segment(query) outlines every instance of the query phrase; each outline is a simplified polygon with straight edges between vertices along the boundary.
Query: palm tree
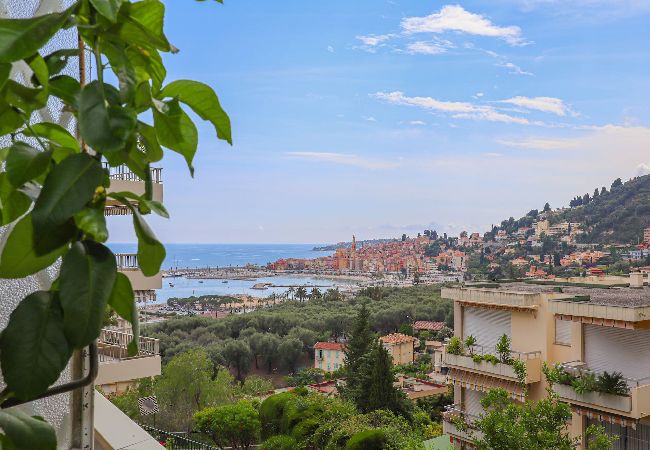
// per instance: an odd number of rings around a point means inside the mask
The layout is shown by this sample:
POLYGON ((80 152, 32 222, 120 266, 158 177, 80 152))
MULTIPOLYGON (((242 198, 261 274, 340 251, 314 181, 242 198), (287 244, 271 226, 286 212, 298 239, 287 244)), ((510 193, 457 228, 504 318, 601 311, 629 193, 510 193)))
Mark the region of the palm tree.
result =
POLYGON ((294 298, 294 295, 296 291, 294 287, 292 286, 291 286, 288 291, 288 295, 291 295, 292 299, 294 298))
POLYGON ((322 298, 322 294, 319 288, 315 287, 311 289, 310 298, 312 300, 318 300, 322 298))
POLYGON ((296 295, 300 301, 301 302, 305 301, 304 300, 307 296, 307 291, 305 287, 303 286, 299 286, 296 291, 296 295))

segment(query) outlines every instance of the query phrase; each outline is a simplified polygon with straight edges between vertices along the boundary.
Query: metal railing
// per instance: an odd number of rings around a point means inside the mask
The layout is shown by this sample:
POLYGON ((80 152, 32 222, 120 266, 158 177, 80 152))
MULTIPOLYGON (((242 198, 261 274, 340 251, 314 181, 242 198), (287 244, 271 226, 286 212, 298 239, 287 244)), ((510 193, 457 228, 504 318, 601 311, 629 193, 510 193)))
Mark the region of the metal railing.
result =
MULTIPOLYGON (((465 347, 465 355, 469 356, 472 354, 476 354, 483 355, 490 354, 496 356, 500 355, 497 351, 496 347, 486 346, 476 344, 470 347, 465 347)), ((512 359, 524 360, 542 358, 542 351, 520 352, 511 350, 510 355, 512 359)), ((448 344, 445 347, 446 350, 448 344)))
POLYGON ((147 432, 168 449, 173 450, 221 450, 221 448, 190 439, 184 436, 179 433, 175 433, 162 430, 143 424, 138 424, 147 432))
MULTIPOLYGON (((144 181, 130 170, 127 166, 123 165, 115 167, 111 167, 111 166, 104 162, 103 167, 109 171, 109 177, 111 180, 132 181, 144 181)), ((155 168, 151 167, 150 170, 153 183, 160 184, 162 183, 162 168, 155 168)))
MULTIPOLYGON (((599 372, 589 368, 585 362, 579 360, 562 363, 558 365, 568 373, 575 376, 576 375, 587 373, 591 374, 597 377, 603 374, 604 372, 599 372)), ((625 377, 621 378, 625 381, 629 388, 635 388, 650 384, 650 376, 638 379, 625 377)), ((610 371, 606 371, 610 374, 618 371, 615 367, 610 371)))
POLYGON ((139 269, 137 254, 133 253, 119 253, 115 255, 118 269, 139 269))
POLYGON ((133 334, 116 330, 102 329, 98 338, 99 354, 99 358, 100 362, 105 362, 117 360, 155 356, 160 354, 160 343, 158 339, 146 337, 139 337, 138 344, 138 355, 131 357, 128 356, 128 345, 133 339, 133 334))
POLYGON ((460 417, 469 425, 479 419, 480 416, 469 413, 462 409, 461 405, 457 404, 452 404, 444 407, 443 418, 449 422, 454 417, 460 417))

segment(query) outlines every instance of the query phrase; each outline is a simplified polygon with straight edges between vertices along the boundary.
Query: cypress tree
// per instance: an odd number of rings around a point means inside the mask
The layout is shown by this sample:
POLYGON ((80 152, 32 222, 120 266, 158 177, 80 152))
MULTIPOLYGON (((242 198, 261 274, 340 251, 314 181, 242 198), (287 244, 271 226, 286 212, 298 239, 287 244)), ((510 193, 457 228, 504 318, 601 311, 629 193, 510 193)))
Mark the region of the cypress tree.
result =
POLYGON ((398 393, 396 389, 393 385, 394 381, 394 376, 392 372, 392 362, 391 357, 387 350, 377 342, 375 342, 369 356, 366 390, 364 410, 366 412, 383 409, 392 411, 396 413, 399 411, 398 398, 398 393))
POLYGON ((352 333, 345 350, 345 363, 346 385, 341 391, 341 395, 359 405, 359 399, 363 394, 363 386, 365 379, 366 371, 364 366, 373 340, 373 336, 369 324, 369 313, 365 303, 363 303, 356 318, 353 328, 352 333))

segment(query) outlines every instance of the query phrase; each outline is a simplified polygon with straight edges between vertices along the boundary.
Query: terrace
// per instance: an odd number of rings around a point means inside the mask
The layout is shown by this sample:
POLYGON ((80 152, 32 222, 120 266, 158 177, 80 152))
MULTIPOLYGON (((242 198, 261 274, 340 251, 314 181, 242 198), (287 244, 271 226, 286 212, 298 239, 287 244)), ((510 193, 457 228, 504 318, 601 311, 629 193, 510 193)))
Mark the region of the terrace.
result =
MULTIPOLYGON (((130 191, 142 197, 145 193, 145 182, 126 166, 110 167, 105 162, 104 167, 108 171, 111 184, 107 192, 115 192, 130 191)), ((150 168, 152 184, 152 200, 163 202, 162 168, 150 168)), ((130 210, 115 199, 107 198, 106 205, 106 211, 107 215, 120 215, 129 214, 130 210)))
POLYGON ((138 261, 137 254, 133 253, 119 253, 115 254, 118 270, 128 277, 134 290, 137 291, 137 297, 140 299, 147 299, 153 296, 155 299, 155 292, 151 295, 147 295, 156 289, 162 289, 162 274, 159 273, 151 277, 146 277, 140 269, 138 261))
POLYGON ((478 416, 465 412, 460 405, 450 405, 445 407, 445 411, 443 414, 443 434, 449 434, 454 441, 471 442, 475 439, 479 439, 482 437, 482 433, 474 428, 473 424, 478 418, 478 416))
POLYGON ((564 400, 571 404, 599 410, 635 419, 640 419, 650 415, 650 375, 641 379, 618 377, 618 382, 611 382, 613 374, 609 374, 609 382, 603 380, 604 373, 599 373, 592 370, 583 361, 574 361, 559 365, 559 382, 553 385, 553 390, 564 400))

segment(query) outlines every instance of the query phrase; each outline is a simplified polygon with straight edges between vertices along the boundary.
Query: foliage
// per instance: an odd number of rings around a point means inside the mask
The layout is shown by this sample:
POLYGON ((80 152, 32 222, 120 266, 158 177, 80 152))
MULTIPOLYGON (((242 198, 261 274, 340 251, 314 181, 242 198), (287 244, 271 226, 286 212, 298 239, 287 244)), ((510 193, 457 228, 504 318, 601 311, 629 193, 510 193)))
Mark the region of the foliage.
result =
POLYGON ((350 338, 344 351, 345 355, 344 370, 346 374, 346 385, 341 391, 341 395, 345 398, 358 405, 363 399, 363 390, 367 375, 364 370, 364 365, 367 365, 367 356, 371 348, 373 337, 370 327, 369 320, 369 312, 367 307, 367 303, 363 302, 356 317, 350 338))
POLYGON ((284 337, 278 347, 278 351, 281 360, 285 368, 289 370, 290 373, 294 373, 296 364, 303 352, 303 343, 298 338, 292 337, 284 337))
POLYGON ((621 372, 608 373, 606 370, 604 373, 599 375, 596 382, 596 390, 604 393, 623 396, 628 395, 630 390, 621 372))
POLYGON ((527 372, 526 364, 524 361, 517 359, 513 359, 511 363, 513 369, 521 386, 526 386, 527 372))
POLYGON ((591 392, 596 390, 596 378, 594 374, 589 372, 582 372, 572 381, 571 385, 577 394, 583 394, 591 392))
POLYGON ((604 426, 592 424, 587 427, 586 431, 587 445, 586 450, 611 450, 614 444, 619 438, 619 436, 613 435, 606 435, 604 426))
POLYGON ((483 355, 479 354, 473 354, 471 357, 474 363, 479 364, 482 360, 483 362, 483 355))
POLYGON ((464 342, 465 349, 466 347, 471 355, 474 355, 474 348, 472 348, 476 345, 477 341, 476 338, 472 335, 468 335, 470 336, 467 336, 464 342))
POLYGON ((263 438, 267 438, 280 433, 280 426, 283 413, 287 403, 293 398, 293 394, 287 392, 285 393, 273 395, 265 399, 260 406, 261 433, 263 438))
POLYGON ((248 375, 241 386, 241 391, 243 395, 250 396, 255 396, 269 392, 274 389, 273 383, 267 379, 254 375, 248 375))
POLYGON ((244 340, 230 340, 223 347, 222 353, 229 366, 235 369, 237 373, 236 378, 241 382, 243 382, 243 376, 247 373, 250 368, 252 354, 249 344, 244 340))
POLYGON ((444 411, 446 406, 453 404, 453 389, 450 389, 447 393, 441 394, 416 399, 416 406, 421 410, 427 413, 433 422, 439 422, 442 418, 442 414, 444 411))
POLYGON ((199 430, 211 436, 214 442, 220 446, 228 446, 238 450, 245 450, 249 448, 258 441, 261 425, 258 411, 250 402, 245 400, 234 404, 217 407, 210 407, 197 412, 194 416, 194 420, 199 430))
POLYGON ((386 410, 391 411, 396 414, 407 414, 409 409, 405 405, 407 401, 403 392, 394 386, 394 376, 392 372, 392 357, 384 347, 379 343, 375 341, 371 350, 367 356, 366 363, 361 366, 360 371, 360 379, 365 381, 361 383, 361 396, 355 400, 359 409, 363 412, 368 412, 376 410, 386 410))
POLYGON ((505 334, 503 334, 499 339, 496 345, 496 350, 498 355, 501 362, 506 364, 510 364, 511 360, 511 341, 510 337, 505 334))
POLYGON ((500 362, 499 357, 498 359, 495 355, 489 354, 484 354, 482 357, 483 361, 489 362, 494 365, 495 365, 500 362))
POLYGON ((261 448, 264 450, 294 450, 297 446, 297 441, 293 437, 286 435, 278 435, 270 437, 261 444, 261 448))
POLYGON ((449 341, 446 348, 446 353, 453 355, 457 355, 459 356, 464 354, 463 345, 461 338, 457 336, 452 336, 449 341))
POLYGON ((381 450, 387 448, 388 438, 385 432, 380 429, 373 429, 360 432, 352 436, 346 445, 345 450, 381 450))
POLYGON ((307 368, 300 370, 296 373, 287 377, 287 382, 289 386, 305 386, 310 384, 319 383, 325 379, 325 373, 323 370, 316 368, 307 368))
MULTIPOLYGON (((218 138, 231 142, 230 122, 213 90, 205 84, 184 79, 165 84, 166 71, 160 54, 175 51, 163 31, 164 5, 160 0, 130 1, 74 1, 67 9, 30 18, 0 19, 0 134, 12 143, 2 154, 3 170, 0 174, 0 226, 12 225, 0 258, 0 278, 21 278, 37 273, 61 259, 60 273, 49 290, 29 294, 14 310, 0 340, 0 362, 6 387, 3 398, 13 397, 25 401, 36 398, 58 379, 74 351, 90 345, 99 335, 107 305, 126 320, 132 322, 135 338, 129 346, 129 355, 137 353, 138 327, 133 290, 126 276, 117 273, 116 258, 107 246, 108 234, 103 213, 108 197, 130 209, 138 242, 138 262, 145 277, 158 273, 166 251, 143 217, 152 213, 169 217, 163 205, 153 200, 151 165, 164 157, 164 148, 182 154, 191 171, 198 143, 196 127, 185 111, 186 106, 214 126, 218 138), (61 49, 47 55, 50 39, 63 29, 76 29, 96 67, 96 79, 85 85, 62 72, 70 59, 87 56, 80 50, 61 49), (144 194, 110 191, 111 183, 106 165, 112 167, 125 166, 145 182, 144 194), (79 140, 66 129, 50 122, 39 122, 40 110, 56 102, 62 105, 60 111, 75 117, 79 140), (23 66, 31 73, 19 78, 11 67, 23 66), (107 68, 112 72, 116 85, 108 84, 107 68), (153 116, 153 125, 145 122, 153 116)), ((18 448, 55 448, 52 430, 42 421, 2 410, 0 418, 4 444, 18 448), (16 425, 32 437, 25 440, 16 436, 16 425)))

